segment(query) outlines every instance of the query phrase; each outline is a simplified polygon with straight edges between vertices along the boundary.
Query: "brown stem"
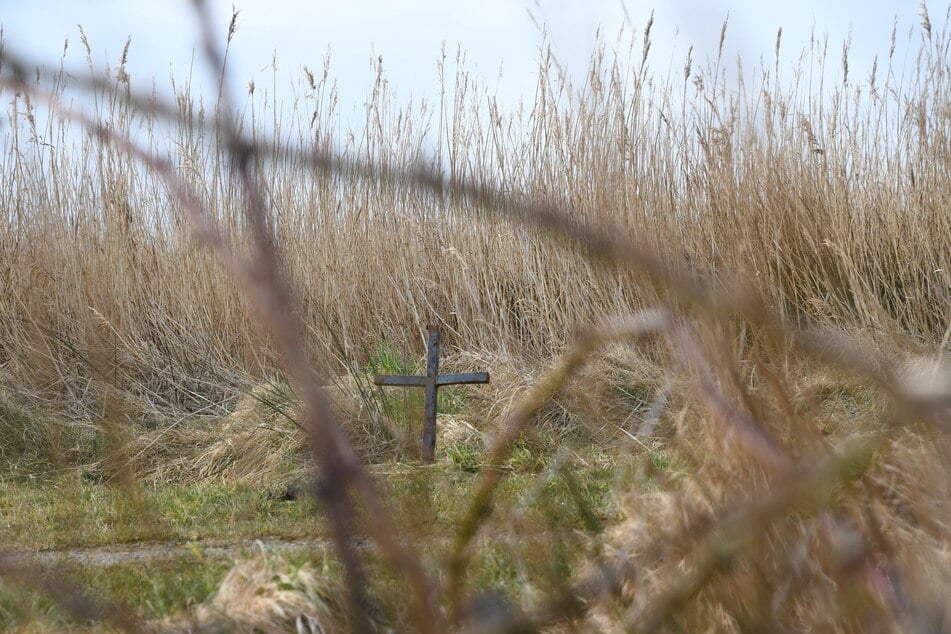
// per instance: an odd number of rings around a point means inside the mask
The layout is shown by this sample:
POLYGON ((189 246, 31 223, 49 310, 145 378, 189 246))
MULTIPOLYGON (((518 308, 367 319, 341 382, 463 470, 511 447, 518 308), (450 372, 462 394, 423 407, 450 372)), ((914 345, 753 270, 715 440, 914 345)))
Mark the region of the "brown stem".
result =
POLYGON ((587 360, 595 349, 610 341, 638 337, 669 328, 670 316, 666 311, 645 311, 633 317, 604 323, 581 336, 573 348, 550 370, 533 387, 517 405, 492 442, 489 459, 466 513, 457 530, 449 563, 447 596, 450 604, 456 612, 452 619, 458 618, 458 611, 461 607, 461 596, 465 573, 470 558, 468 547, 478 530, 491 514, 493 497, 504 471, 504 464, 510 453, 512 445, 537 411, 587 360))

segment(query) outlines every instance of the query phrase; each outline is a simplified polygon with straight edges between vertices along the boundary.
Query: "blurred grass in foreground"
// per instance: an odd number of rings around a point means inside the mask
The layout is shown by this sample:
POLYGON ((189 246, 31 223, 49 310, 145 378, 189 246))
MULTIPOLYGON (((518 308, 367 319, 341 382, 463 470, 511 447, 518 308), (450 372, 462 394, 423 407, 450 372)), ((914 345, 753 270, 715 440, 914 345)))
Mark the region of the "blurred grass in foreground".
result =
MULTIPOLYGON (((889 50, 868 79, 848 75, 848 48, 837 65, 817 39, 805 50, 814 67, 761 67, 730 84, 722 58, 700 69, 688 59, 681 76, 656 77, 649 63, 650 25, 630 38, 630 50, 599 51, 580 86, 554 72, 545 56, 533 107, 503 113, 459 62, 454 77, 441 59, 444 102, 401 107, 386 89, 381 67, 363 131, 337 138, 333 81, 304 69, 297 116, 288 124, 251 90, 245 111, 208 110, 179 86, 171 108, 131 95, 123 59, 96 82, 31 72, 9 51, 0 53, 0 84, 10 103, 0 176, 9 185, 0 237, 0 451, 3 462, 0 531, 6 548, 68 547, 153 540, 318 535, 335 543, 335 553, 250 554, 228 572, 224 562, 71 571, 0 557, 0 608, 6 626, 140 628, 226 627, 278 631, 294 627, 499 631, 943 631, 948 629, 951 374, 945 357, 951 333, 951 97, 947 30, 934 28, 924 7, 914 70, 905 75, 889 50), (365 376, 374 363, 416 364, 426 322, 443 326, 446 371, 488 368, 494 382, 443 401, 437 467, 416 468, 406 408, 381 407, 365 376), (90 90, 100 106, 81 137, 61 115, 44 119, 41 103, 63 116, 72 90, 90 90), (319 504, 278 501, 288 486, 318 494, 319 504), (804 77, 836 73, 818 93, 804 77), (310 480, 313 456, 320 456, 322 480, 310 480), (259 133, 269 116, 274 138, 259 133)), ((213 28, 197 2, 211 67, 224 64, 213 28)))

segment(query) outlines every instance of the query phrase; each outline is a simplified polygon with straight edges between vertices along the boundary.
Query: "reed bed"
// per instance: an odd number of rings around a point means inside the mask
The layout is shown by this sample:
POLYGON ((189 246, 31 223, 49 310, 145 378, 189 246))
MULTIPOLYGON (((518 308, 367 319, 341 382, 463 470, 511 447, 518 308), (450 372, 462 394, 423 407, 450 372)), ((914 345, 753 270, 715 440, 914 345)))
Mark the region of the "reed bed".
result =
MULTIPOLYGON (((441 179, 469 180, 565 207, 580 223, 607 223, 712 277, 722 270, 742 276, 784 314, 801 314, 824 324, 927 344, 941 341, 948 329, 949 272, 947 80, 947 42, 938 31, 925 35, 910 78, 885 54, 872 78, 847 76, 847 63, 819 95, 802 77, 832 72, 834 61, 818 39, 807 52, 817 68, 759 68, 733 86, 720 59, 707 69, 686 65, 682 77, 655 77, 639 60, 640 34, 628 50, 600 51, 580 84, 558 75, 543 59, 535 101, 514 112, 502 111, 459 62, 456 76, 444 60, 444 103, 400 105, 388 91, 382 68, 362 128, 341 138, 334 135, 340 119, 332 78, 305 69, 293 118, 280 118, 258 90, 249 95, 244 118, 251 141, 270 157, 258 167, 274 212, 273 230, 300 300, 310 348, 358 354, 369 341, 422 347, 421 328, 430 321, 443 325, 465 347, 539 359, 563 348, 580 329, 608 315, 629 313, 652 304, 659 294, 635 275, 578 259, 569 246, 483 214, 464 198, 424 193, 381 175, 373 181, 315 172, 300 155, 316 149, 409 171, 431 166, 441 179)), ((275 361, 248 318, 248 306, 210 254, 197 246, 160 180, 115 148, 76 131, 60 117, 37 121, 37 104, 12 94, 2 171, 11 195, 4 197, 2 304, 4 374, 29 393, 67 396, 71 403, 83 403, 84 357, 99 337, 129 388, 159 403, 197 408, 221 397, 220 386, 234 383, 235 373, 263 374, 275 361)), ((115 130, 171 151, 179 174, 206 196, 220 226, 242 242, 237 192, 214 143, 210 117, 179 87, 175 122, 164 122, 155 111, 133 109, 123 102, 128 80, 121 64, 110 71, 116 85, 94 91, 100 118, 115 130)), ((52 99, 65 100, 65 80, 59 78, 52 99)))

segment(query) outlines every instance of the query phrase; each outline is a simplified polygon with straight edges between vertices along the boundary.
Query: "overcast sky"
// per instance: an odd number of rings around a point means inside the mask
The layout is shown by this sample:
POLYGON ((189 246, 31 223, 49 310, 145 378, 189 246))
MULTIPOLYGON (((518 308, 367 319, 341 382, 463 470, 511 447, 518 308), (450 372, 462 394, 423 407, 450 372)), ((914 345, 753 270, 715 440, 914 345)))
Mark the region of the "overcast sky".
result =
MULTIPOLYGON (((252 78, 261 89, 271 89, 271 55, 277 57, 277 94, 289 100, 291 78, 300 78, 302 64, 319 71, 328 49, 331 53, 331 73, 339 84, 342 116, 359 111, 372 82, 370 59, 382 56, 386 76, 401 98, 436 95, 436 61, 443 40, 452 54, 461 43, 469 64, 505 104, 533 96, 540 38, 538 22, 546 24, 556 56, 572 76, 582 80, 599 25, 610 43, 622 27, 641 33, 650 13, 654 12, 653 64, 660 70, 682 67, 687 47, 692 44, 697 62, 715 54, 721 24, 729 13, 727 53, 733 59, 739 52, 750 68, 763 56, 771 61, 777 28, 783 27, 784 51, 792 57, 807 45, 811 31, 828 34, 834 61, 840 57, 842 42, 852 33, 852 72, 867 73, 874 55, 886 55, 893 23, 897 17, 900 57, 910 30, 919 26, 919 0, 476 0, 212 0, 222 34, 226 30, 232 4, 239 10, 238 29, 231 51, 232 72, 243 86, 252 78)), ((128 37, 132 40, 127 68, 135 85, 167 87, 170 73, 181 81, 188 73, 198 33, 187 0, 0 0, 0 17, 6 45, 37 60, 59 65, 65 39, 70 41, 65 66, 79 70, 85 66, 77 25, 82 24, 94 52, 96 66, 115 64, 128 37)), ((944 24, 948 4, 931 0, 927 3, 936 28, 944 24)))

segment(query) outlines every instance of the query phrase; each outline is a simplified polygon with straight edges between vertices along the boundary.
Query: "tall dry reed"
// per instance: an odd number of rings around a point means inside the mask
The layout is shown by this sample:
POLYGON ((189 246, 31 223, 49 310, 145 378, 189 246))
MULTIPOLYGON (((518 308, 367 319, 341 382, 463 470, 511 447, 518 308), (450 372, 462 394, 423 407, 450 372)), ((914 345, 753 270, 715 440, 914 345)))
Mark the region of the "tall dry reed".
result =
MULTIPOLYGON (((315 172, 299 155, 316 149, 409 171, 432 165, 447 181, 471 181, 564 207, 581 223, 607 222, 702 272, 733 270, 758 289, 781 312, 888 337, 897 332, 919 343, 940 342, 948 330, 951 242, 947 213, 949 164, 947 36, 938 30, 923 33, 913 75, 902 80, 892 53, 883 56, 871 78, 849 76, 845 65, 821 93, 803 82, 810 73, 832 75, 825 47, 816 39, 805 57, 816 66, 795 69, 767 66, 728 81, 724 59, 702 68, 687 64, 682 77, 657 77, 638 59, 650 40, 631 37, 631 50, 599 51, 584 82, 572 84, 543 59, 535 102, 517 111, 503 111, 458 61, 442 60, 445 103, 400 105, 389 91, 382 70, 367 103, 366 120, 353 134, 336 137, 341 115, 331 76, 305 68, 293 118, 282 118, 253 88, 244 117, 251 140, 271 156, 259 169, 275 214, 272 228, 302 301, 311 349, 323 352, 333 337, 351 354, 371 341, 422 346, 419 329, 429 321, 442 324, 464 346, 538 359, 562 348, 579 329, 609 315, 632 312, 652 303, 657 291, 631 275, 577 259, 565 244, 478 214, 466 198, 421 192, 381 174, 371 181, 315 172)), ((3 160, 4 204, 0 347, 7 381, 26 392, 75 404, 87 401, 89 328, 79 327, 94 315, 105 330, 123 387, 159 407, 199 408, 212 402, 245 371, 258 375, 274 365, 273 353, 257 337, 247 306, 212 256, 198 247, 160 180, 124 155, 7 89, 11 102, 3 160)), ((179 175, 206 196, 220 226, 239 243, 246 242, 238 216, 237 183, 227 174, 210 127, 212 116, 178 85, 174 122, 123 102, 129 88, 123 60, 108 72, 115 82, 93 89, 100 117, 111 129, 173 152, 179 175)), ((66 99, 65 78, 51 77, 54 99, 66 99)))

